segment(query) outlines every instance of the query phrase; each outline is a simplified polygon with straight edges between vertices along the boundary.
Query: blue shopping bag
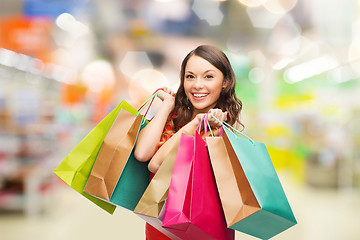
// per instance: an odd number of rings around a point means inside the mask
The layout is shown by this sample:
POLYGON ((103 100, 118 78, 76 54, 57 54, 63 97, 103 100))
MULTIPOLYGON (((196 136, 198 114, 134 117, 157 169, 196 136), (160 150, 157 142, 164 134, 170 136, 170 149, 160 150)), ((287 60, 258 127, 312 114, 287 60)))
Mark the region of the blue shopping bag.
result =
MULTIPOLYGON (((225 123, 223 123, 224 133, 216 139, 207 139, 210 158, 212 151, 216 152, 222 145, 228 155, 221 159, 223 163, 227 159, 233 158, 233 160, 224 167, 220 169, 219 165, 213 165, 213 169, 226 219, 228 214, 232 214, 232 222, 227 221, 228 227, 262 239, 268 239, 293 226, 297 223, 281 184, 264 143, 258 142, 253 140, 225 123), (230 193, 234 196, 238 193, 234 192, 239 191, 239 197, 244 202, 236 203, 232 202, 230 197, 225 198, 226 194, 229 196, 231 187, 235 190, 230 193), (229 180, 235 176, 243 181, 240 185, 229 180), (239 207, 237 213, 233 211, 226 211, 226 207, 235 208, 237 203, 239 207), (243 217, 234 221, 236 218, 233 213, 240 215, 246 211, 248 212, 243 217), (217 178, 221 175, 222 179, 217 178), (233 183, 234 186, 228 186, 233 183), (238 162, 234 161, 235 157, 238 162)), ((214 159, 210 159, 213 164, 214 159)))

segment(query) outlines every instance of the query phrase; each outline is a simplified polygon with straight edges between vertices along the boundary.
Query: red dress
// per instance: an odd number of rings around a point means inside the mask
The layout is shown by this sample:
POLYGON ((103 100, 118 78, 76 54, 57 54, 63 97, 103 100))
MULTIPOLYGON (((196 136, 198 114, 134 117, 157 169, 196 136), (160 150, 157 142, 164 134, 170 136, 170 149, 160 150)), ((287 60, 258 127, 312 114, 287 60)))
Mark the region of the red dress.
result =
MULTIPOLYGON (((172 239, 168 237, 159 231, 155 228, 150 225, 151 224, 146 223, 145 228, 146 240, 170 240, 172 239)), ((158 146, 158 150, 169 138, 171 138, 172 135, 166 134, 167 131, 172 131, 173 129, 170 123, 170 119, 171 120, 177 116, 174 113, 168 120, 164 128, 161 141, 163 143, 162 144, 158 146)), ((154 174, 152 173, 151 172, 149 182, 153 178, 154 174)), ((179 130, 179 126, 178 128, 175 130, 179 130)))
MULTIPOLYGON (((146 240, 170 240, 172 239, 168 237, 162 233, 152 226, 146 222, 145 229, 146 240)), ((150 175, 150 182, 154 175, 152 172, 150 175)))

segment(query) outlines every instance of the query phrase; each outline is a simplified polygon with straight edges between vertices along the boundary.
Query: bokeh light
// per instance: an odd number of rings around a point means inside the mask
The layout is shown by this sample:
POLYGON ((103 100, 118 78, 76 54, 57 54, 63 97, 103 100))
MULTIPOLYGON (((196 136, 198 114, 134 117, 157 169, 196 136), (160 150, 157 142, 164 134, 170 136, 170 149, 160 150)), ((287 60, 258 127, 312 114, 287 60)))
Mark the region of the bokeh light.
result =
POLYGON ((307 62, 302 63, 298 65, 292 67, 286 70, 284 74, 285 81, 289 83, 295 83, 309 78, 322 73, 333 69, 339 66, 339 62, 335 59, 329 55, 325 55, 312 60, 307 62))
POLYGON ((89 28, 84 24, 79 21, 76 20, 75 17, 68 13, 63 13, 57 17, 56 21, 55 21, 57 25, 58 26, 63 30, 67 32, 72 36, 76 38, 84 35, 88 33, 89 32, 89 28))
POLYGON ((292 10, 296 5, 298 1, 299 0, 268 0, 262 5, 270 12, 276 14, 283 14, 292 10))
POLYGON ((263 7, 261 6, 262 7, 252 8, 247 8, 247 13, 251 22, 254 27, 259 28, 266 28, 270 29, 273 28, 282 17, 282 15, 276 14, 274 14, 268 11, 263 7))
POLYGON ((214 0, 194 0, 192 7, 192 9, 199 18, 206 21, 210 26, 215 26, 220 25, 224 17, 224 16, 220 9, 219 8, 220 4, 218 1, 214 0))
POLYGON ((265 73, 262 68, 255 67, 257 68, 252 68, 249 72, 249 80, 254 83, 258 84, 264 81, 265 75, 265 73))
POLYGON ((256 7, 260 6, 269 0, 238 0, 238 1, 246 6, 251 7, 256 7))
POLYGON ((152 68, 153 66, 146 52, 142 51, 127 51, 125 55, 121 61, 119 65, 119 70, 129 77, 133 77, 137 72, 143 69, 152 68))
POLYGON ((115 83, 114 72, 112 67, 110 63, 104 60, 98 60, 91 62, 86 66, 85 67, 81 75, 82 81, 83 83, 87 85, 90 90, 94 92, 100 92, 104 90, 105 89, 111 89, 113 88, 115 83))
POLYGON ((168 86, 168 82, 164 74, 157 70, 153 69, 144 69, 134 74, 132 82, 135 84, 143 87, 151 93, 155 91, 158 87, 159 86, 168 86))

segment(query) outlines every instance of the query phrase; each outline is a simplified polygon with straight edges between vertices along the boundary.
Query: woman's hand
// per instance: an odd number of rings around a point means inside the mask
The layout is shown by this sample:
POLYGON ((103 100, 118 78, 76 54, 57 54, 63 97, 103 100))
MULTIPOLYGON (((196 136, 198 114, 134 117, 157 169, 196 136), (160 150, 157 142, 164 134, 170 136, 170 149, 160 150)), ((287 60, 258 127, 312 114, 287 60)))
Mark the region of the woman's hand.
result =
POLYGON ((172 110, 174 108, 175 104, 175 92, 171 90, 171 89, 167 87, 162 87, 163 91, 159 91, 158 95, 157 95, 163 102, 163 103, 168 105, 171 109, 172 110))
POLYGON ((196 128, 198 126, 205 115, 208 115, 208 119, 209 123, 212 128, 216 128, 221 126, 223 122, 227 120, 227 112, 224 112, 220 109, 211 109, 207 114, 205 113, 200 113, 195 116, 195 117, 188 125, 192 124, 192 128, 196 128), (214 117, 210 116, 213 115, 214 117))
POLYGON ((224 112, 220 109, 210 109, 208 113, 208 120, 211 127, 219 127, 223 124, 221 123, 227 120, 227 112, 224 112))

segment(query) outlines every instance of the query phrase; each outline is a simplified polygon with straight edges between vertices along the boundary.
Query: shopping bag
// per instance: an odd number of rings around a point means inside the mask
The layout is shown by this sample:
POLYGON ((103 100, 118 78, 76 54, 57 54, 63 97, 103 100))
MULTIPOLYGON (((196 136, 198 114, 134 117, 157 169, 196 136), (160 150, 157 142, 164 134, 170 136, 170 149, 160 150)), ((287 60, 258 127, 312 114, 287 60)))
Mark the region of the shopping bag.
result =
MULTIPOLYGON (((149 164, 146 162, 141 162, 137 160, 134 156, 134 148, 130 154, 118 180, 116 185, 110 198, 110 202, 127 209, 133 211, 141 197, 148 185, 149 181, 149 177, 150 173, 147 166, 149 164)), ((140 127, 140 130, 148 124, 143 120, 140 127)))
POLYGON ((213 169, 220 197, 226 218, 228 226, 232 229, 243 232, 261 239, 268 239, 291 227, 297 223, 266 148, 265 144, 260 142, 255 141, 225 123, 223 125, 224 131, 222 136, 218 137, 210 137, 206 138, 207 143, 213 169))
MULTIPOLYGON (((110 202, 128 209, 133 210, 147 186, 150 173, 147 168, 147 163, 137 161, 134 156, 133 149, 140 129, 146 125, 145 116, 141 115, 138 111, 129 105, 127 108, 122 108, 119 112, 114 122, 104 140, 84 189, 85 192, 99 198, 110 202)), ((157 90, 146 102, 151 102, 149 106, 148 110, 157 94, 157 90)))
POLYGON ((238 159, 228 140, 226 135, 220 131, 220 135, 217 137, 206 137, 206 141, 212 167, 221 201, 224 213, 228 227, 231 227, 239 221, 247 217, 261 209, 259 205, 238 159))
POLYGON ((123 101, 115 107, 103 120, 96 125, 53 171, 53 172, 72 188, 94 203, 108 212, 112 214, 117 206, 114 205, 83 192, 86 183, 102 143, 105 137, 116 117, 121 108, 128 107, 128 104, 124 101, 123 101))
MULTIPOLYGON (((164 215, 167 197, 172 173, 178 149, 180 138, 177 138, 169 153, 150 182, 134 210, 134 213, 143 219, 155 228, 164 234, 172 239, 179 239, 178 237, 162 227, 162 222, 164 215)), ((153 158, 157 157, 156 152, 153 158)))
POLYGON ((215 180, 212 171, 208 154, 205 142, 196 130, 194 138, 186 134, 182 134, 173 170, 168 196, 163 222, 162 226, 182 239, 212 239, 216 240, 227 239, 234 239, 234 231, 226 227, 226 222, 217 190, 215 180))
MULTIPOLYGON (((110 198, 110 202, 128 209, 133 211, 141 198, 149 183, 149 177, 150 173, 148 169, 148 162, 141 162, 136 159, 134 155, 134 147, 126 163, 124 168, 121 173, 120 177, 110 198)), ((146 126, 148 121, 145 118, 157 94, 161 89, 157 89, 153 94, 140 108, 139 112, 143 109, 145 109, 148 103, 149 105, 143 117, 143 119, 140 128, 139 132, 146 126)))

